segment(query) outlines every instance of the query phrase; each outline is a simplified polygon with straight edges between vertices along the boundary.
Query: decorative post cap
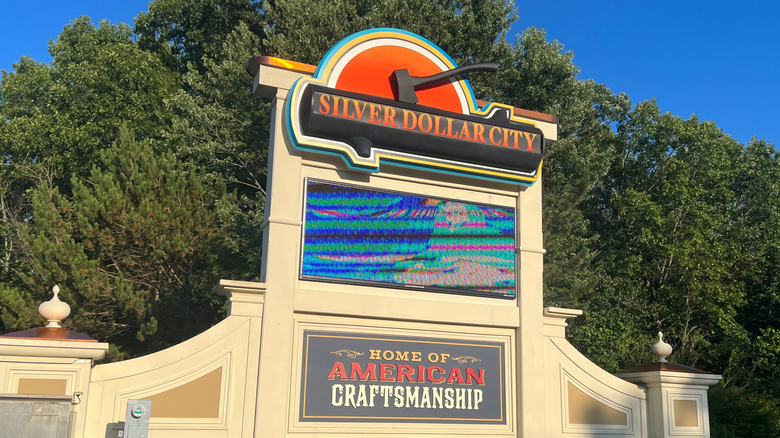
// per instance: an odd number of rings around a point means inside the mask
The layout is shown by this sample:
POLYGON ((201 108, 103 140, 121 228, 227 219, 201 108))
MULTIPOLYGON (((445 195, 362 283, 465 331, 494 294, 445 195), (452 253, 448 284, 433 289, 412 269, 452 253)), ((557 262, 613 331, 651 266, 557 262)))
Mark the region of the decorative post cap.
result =
POLYGON ((673 350, 671 345, 663 341, 663 333, 658 331, 659 341, 651 346, 651 351, 657 358, 657 362, 667 362, 666 358, 671 354, 673 350))
POLYGON ((68 304, 59 300, 58 295, 60 289, 58 285, 54 285, 52 289, 54 295, 53 298, 40 304, 38 310, 41 316, 48 321, 47 328, 61 328, 60 322, 68 316, 69 316, 71 310, 68 304))

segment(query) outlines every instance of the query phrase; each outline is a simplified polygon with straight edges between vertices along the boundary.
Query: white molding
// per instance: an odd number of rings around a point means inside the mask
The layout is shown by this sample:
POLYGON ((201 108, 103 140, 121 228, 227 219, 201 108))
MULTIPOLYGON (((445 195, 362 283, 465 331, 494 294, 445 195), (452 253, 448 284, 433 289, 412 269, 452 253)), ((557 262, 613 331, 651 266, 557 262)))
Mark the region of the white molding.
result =
POLYGON ((104 357, 109 347, 108 343, 93 342, 89 341, 57 340, 46 340, 35 338, 16 338, 0 337, 0 356, 11 356, 11 358, 4 358, 4 361, 17 357, 43 357, 77 359, 91 359, 96 360, 104 357))

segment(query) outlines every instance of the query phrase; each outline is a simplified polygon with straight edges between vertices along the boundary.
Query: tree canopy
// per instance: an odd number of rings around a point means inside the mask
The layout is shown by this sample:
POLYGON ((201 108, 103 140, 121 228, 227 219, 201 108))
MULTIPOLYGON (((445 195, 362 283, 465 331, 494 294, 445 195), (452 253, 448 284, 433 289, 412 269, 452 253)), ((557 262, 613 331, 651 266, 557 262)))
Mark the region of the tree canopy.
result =
MULTIPOLYGON (((232 201, 224 195, 224 185, 214 180, 207 188, 196 168, 175 158, 171 152, 155 153, 148 143, 135 140, 132 132, 122 125, 118 140, 109 148, 99 151, 97 162, 86 177, 72 176, 70 195, 61 194, 58 187, 43 182, 30 191, 32 220, 21 226, 23 241, 24 261, 31 269, 22 275, 26 288, 33 291, 46 290, 48 285, 58 284, 73 309, 69 322, 96 337, 122 346, 128 352, 149 350, 139 345, 149 336, 156 345, 184 339, 194 330, 207 328, 215 322, 214 304, 205 294, 218 278, 215 262, 224 246, 217 226, 219 205, 232 201), (165 339, 157 340, 158 327, 164 327, 165 339)), ((29 322, 37 307, 38 298, 21 309, 3 314, 4 324, 18 324, 19 318, 29 322)), ((32 298, 26 294, 14 298, 18 301, 32 298)))
POLYGON ((604 84, 580 80, 574 57, 559 41, 549 41, 543 29, 529 28, 516 36, 507 35, 517 16, 513 3, 503 0, 336 0, 322 3, 311 0, 153 0, 132 26, 77 17, 49 47, 53 61, 47 64, 25 57, 0 79, 0 144, 4 160, 0 170, 0 331, 18 330, 40 324, 35 309, 55 282, 75 310, 66 325, 112 343, 112 360, 143 354, 174 344, 219 320, 223 305, 209 293, 216 278, 256 279, 259 274, 261 223, 265 197, 269 119, 268 103, 252 95, 245 62, 262 53, 315 64, 340 39, 367 28, 394 27, 414 32, 438 44, 460 64, 497 60, 500 72, 470 76, 477 97, 556 115, 560 119, 559 140, 546 149, 544 169, 545 304, 585 310, 570 326, 569 339, 592 360, 611 372, 648 361, 652 334, 661 329, 675 348, 674 361, 724 374, 723 385, 712 394, 713 436, 777 436, 780 432, 780 272, 780 166, 775 145, 756 140, 741 145, 712 122, 662 113, 655 101, 633 103, 626 94, 613 92, 604 84), (755 427, 738 427, 729 422, 725 405, 736 396, 741 402, 732 407, 750 413, 755 427))

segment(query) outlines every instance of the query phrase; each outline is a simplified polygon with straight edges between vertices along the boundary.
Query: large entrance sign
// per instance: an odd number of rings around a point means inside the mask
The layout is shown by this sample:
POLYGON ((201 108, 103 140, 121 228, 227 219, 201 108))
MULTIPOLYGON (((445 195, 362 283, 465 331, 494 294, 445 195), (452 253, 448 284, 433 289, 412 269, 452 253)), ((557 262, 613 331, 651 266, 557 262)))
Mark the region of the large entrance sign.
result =
POLYGON ((378 171, 383 163, 506 182, 529 184, 538 179, 544 146, 544 135, 533 121, 516 118, 512 107, 491 103, 480 108, 467 81, 451 74, 458 71, 449 56, 430 42, 416 35, 395 30, 377 29, 357 34, 343 41, 330 51, 311 79, 302 79, 293 86, 285 111, 289 136, 296 148, 341 156, 350 168, 378 171), (415 86, 413 79, 427 77, 434 80, 415 86))
POLYGON ((142 358, 92 366, 110 346, 59 326, 58 315, 40 309, 49 326, 0 335, 0 404, 29 416, 0 416, 0 430, 10 436, 118 437, 124 429, 129 399, 147 401, 150 437, 249 438, 442 438, 592 438, 709 437, 706 388, 721 378, 663 361, 643 366, 616 377, 593 364, 565 340, 566 321, 581 311, 543 306, 542 156, 546 142, 557 140, 557 119, 553 116, 476 100, 463 75, 476 70, 495 70, 494 63, 458 67, 438 46, 416 35, 393 29, 376 29, 352 35, 335 46, 317 67, 271 57, 253 58, 248 65, 258 97, 270 98, 271 125, 260 281, 221 280, 214 291, 228 297, 227 318, 203 333, 170 348, 142 358), (51 426, 50 414, 17 408, 46 406, 54 400, 70 409, 60 433, 25 433, 16 428, 51 426))

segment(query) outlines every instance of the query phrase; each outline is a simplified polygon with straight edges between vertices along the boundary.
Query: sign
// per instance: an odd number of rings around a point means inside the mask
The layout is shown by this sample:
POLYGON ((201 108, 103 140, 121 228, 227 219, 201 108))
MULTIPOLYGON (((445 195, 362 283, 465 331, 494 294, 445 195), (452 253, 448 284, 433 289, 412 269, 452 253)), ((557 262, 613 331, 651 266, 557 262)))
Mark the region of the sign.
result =
POLYGON ((354 93, 342 92, 312 85, 305 89, 299 108, 302 120, 302 132, 307 135, 343 141, 361 158, 370 158, 374 146, 386 151, 414 154, 442 160, 450 160, 496 168, 536 170, 542 160, 543 138, 541 131, 532 125, 511 121, 505 111, 494 111, 490 117, 480 117, 457 114, 379 98, 354 93))
POLYGON ((477 66, 459 67, 439 48, 422 37, 395 29, 372 29, 352 36, 337 44, 322 61, 311 79, 301 79, 292 86, 285 110, 288 136, 297 149, 341 156, 350 168, 378 172, 383 163, 511 183, 531 184, 539 177, 545 138, 533 121, 515 117, 513 107, 492 103, 479 107, 468 82, 456 73, 481 69, 477 66))
POLYGON ((301 266, 301 278, 308 280, 343 282, 376 286, 411 288, 421 290, 513 299, 516 295, 515 248, 515 208, 471 203, 410 194, 376 190, 371 188, 307 179, 306 188, 301 266))
POLYGON ((483 424, 506 424, 505 359, 505 344, 497 342, 471 341, 447 339, 385 336, 381 335, 304 331, 301 391, 300 422, 385 422, 483 424))

